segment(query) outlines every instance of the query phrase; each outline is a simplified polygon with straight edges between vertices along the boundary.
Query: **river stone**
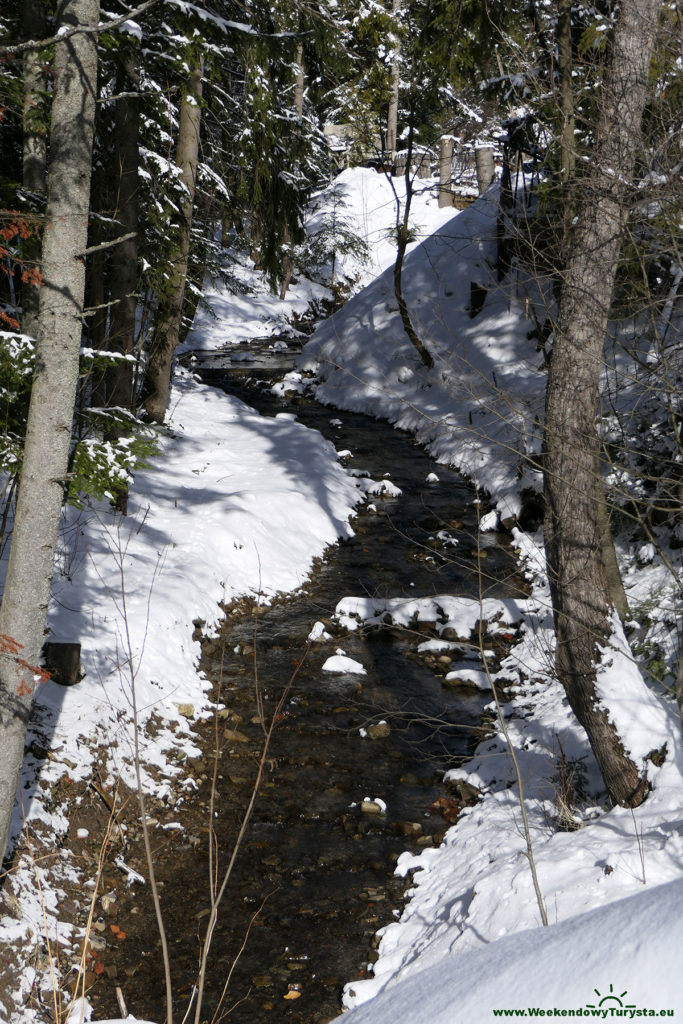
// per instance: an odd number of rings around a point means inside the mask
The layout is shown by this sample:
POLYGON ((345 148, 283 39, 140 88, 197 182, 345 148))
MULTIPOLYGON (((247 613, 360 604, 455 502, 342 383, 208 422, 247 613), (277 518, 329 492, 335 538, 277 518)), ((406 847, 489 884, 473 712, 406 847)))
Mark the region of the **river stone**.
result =
POLYGON ((415 627, 418 633, 423 634, 428 634, 432 632, 436 629, 436 622, 432 620, 419 620, 415 623, 415 627))
POLYGON ((459 797, 460 801, 463 805, 474 805, 481 795, 481 791, 473 785, 462 779, 446 779, 446 786, 447 790, 459 797))
POLYGON ((260 988, 267 987, 271 982, 271 977, 266 974, 261 975, 255 975, 251 977, 251 981, 255 988, 260 988))
POLYGON ((376 740, 388 737, 391 732, 391 728, 387 722, 380 722, 367 727, 366 732, 368 738, 372 740, 376 740))
POLYGON ((430 847, 434 845, 434 841, 432 835, 423 835, 417 838, 417 844, 422 847, 430 847))
POLYGON ((446 626, 441 631, 439 635, 442 640, 450 641, 467 642, 468 638, 461 635, 458 630, 450 626, 446 626))
POLYGON ((413 773, 408 772, 401 775, 399 781, 405 785, 414 786, 420 785, 420 780, 418 775, 413 773))
POLYGON ((381 805, 373 801, 364 800, 360 805, 360 809, 362 813, 372 815, 380 815, 384 813, 384 810, 381 805))
POLYGON ((249 738, 244 734, 237 730, 226 729, 224 733, 224 737, 227 742, 245 743, 249 742, 249 738))
POLYGON ((111 906, 116 903, 116 893, 106 893, 101 896, 100 901, 103 912, 106 914, 109 912, 111 906))

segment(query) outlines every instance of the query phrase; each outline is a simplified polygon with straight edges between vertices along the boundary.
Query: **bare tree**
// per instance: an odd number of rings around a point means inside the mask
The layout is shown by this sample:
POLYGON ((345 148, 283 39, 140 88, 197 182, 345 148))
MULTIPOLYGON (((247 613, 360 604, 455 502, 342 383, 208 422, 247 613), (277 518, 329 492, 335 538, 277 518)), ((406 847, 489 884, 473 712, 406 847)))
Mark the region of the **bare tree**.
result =
POLYGON ((34 372, 22 468, 8 570, 0 613, 0 762, 0 853, 5 853, 17 779, 23 757, 25 737, 43 639, 68 462, 79 367, 85 268, 82 253, 86 249, 97 72, 97 47, 95 31, 99 20, 99 0, 62 0, 59 22, 65 28, 84 29, 59 40, 55 45, 48 181, 48 199, 42 249, 42 276, 34 372))
POLYGON ((581 180, 580 202, 569 242, 546 397, 545 444, 546 546, 557 639, 556 668, 575 714, 586 730, 611 797, 620 804, 636 807, 647 795, 647 781, 627 753, 607 710, 600 706, 595 686, 599 648, 610 636, 612 608, 601 540, 602 481, 595 469, 599 451, 596 427, 596 403, 610 306, 621 247, 647 89, 648 76, 662 0, 623 0, 618 12, 610 57, 603 83, 591 163, 581 180))

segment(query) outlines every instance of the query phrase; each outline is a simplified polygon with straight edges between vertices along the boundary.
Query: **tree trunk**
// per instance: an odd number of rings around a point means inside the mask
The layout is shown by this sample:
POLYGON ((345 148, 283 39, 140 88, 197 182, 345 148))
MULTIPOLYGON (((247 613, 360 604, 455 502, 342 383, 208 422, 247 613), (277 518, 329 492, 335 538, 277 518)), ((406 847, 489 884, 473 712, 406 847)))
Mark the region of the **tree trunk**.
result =
POLYGON ((439 187, 439 194, 438 201, 439 207, 449 207, 453 206, 452 172, 452 167, 454 147, 454 138, 451 136, 442 136, 440 140, 439 187))
MULTIPOLYGON (((24 56, 22 125, 23 129, 23 160, 22 183, 25 189, 39 196, 45 196, 47 172, 47 151, 46 132, 44 123, 46 86, 44 69, 45 55, 42 51, 28 51, 24 56)), ((37 327, 40 288, 38 283, 24 280, 22 284, 22 331, 27 334, 34 335, 37 327)), ((45 38, 46 34, 45 6, 39 0, 23 4, 23 32, 25 40, 45 38)), ((30 270, 37 264, 40 254, 40 236, 37 230, 24 241, 22 254, 25 268, 30 270)))
POLYGON ((611 604, 603 558, 600 513, 603 481, 594 473, 597 458, 596 405, 605 336, 626 214, 626 183, 632 175, 661 0, 622 0, 614 33, 612 52, 601 95, 594 151, 569 249, 569 255, 561 289, 560 304, 546 397, 545 442, 546 549, 557 640, 556 669, 575 714, 586 730, 610 795, 621 805, 636 806, 645 798, 648 783, 628 756, 606 709, 600 706, 596 692, 598 653, 610 634, 611 604))
POLYGON ((414 328, 408 307, 402 289, 402 269, 406 250, 409 238, 409 220, 413 191, 411 172, 411 165, 413 141, 412 108, 408 144, 408 155, 404 175, 406 191, 406 198, 402 218, 400 214, 400 205, 395 193, 397 205, 397 251, 393 272, 394 290, 402 323, 407 336, 418 353, 424 367, 431 368, 435 365, 432 357, 414 328))
MULTIPOLYGON (((115 124, 115 138, 116 164, 119 174, 117 205, 113 215, 117 222, 116 229, 120 235, 132 235, 111 250, 110 291, 111 311, 108 350, 126 355, 134 353, 137 299, 136 295, 138 254, 137 230, 138 226, 138 165, 139 107, 137 97, 130 93, 138 78, 130 60, 119 80, 119 91, 124 94, 116 103, 115 124)), ((134 397, 132 392, 133 364, 129 361, 120 360, 105 372, 106 405, 131 410, 134 406, 134 397)))
MULTIPOLYGON (((106 347, 108 312, 106 287, 106 250, 102 249, 89 256, 86 265, 85 296, 85 332, 88 346, 97 351, 104 351, 106 347)), ((104 214, 110 210, 104 184, 104 173, 96 168, 91 181, 90 208, 93 214, 104 214)), ((97 407, 106 406, 105 371, 100 366, 91 370, 90 385, 90 405, 97 407)), ((97 246, 103 243, 103 220, 98 216, 93 216, 89 225, 88 246, 97 246)))
MULTIPOLYGON (((400 45, 397 38, 396 49, 392 64, 391 93, 387 118, 386 153, 389 163, 393 163, 396 154, 397 144, 398 107, 399 95, 400 73, 400 45)), ((399 12, 401 0, 393 0, 392 9, 394 16, 399 12)))
POLYGON ((143 403, 146 413, 152 421, 162 423, 165 417, 170 388, 173 357, 179 341, 187 276, 200 141, 203 57, 199 57, 191 72, 188 87, 181 104, 179 130, 176 155, 176 162, 181 172, 180 177, 186 191, 181 211, 182 220, 177 247, 171 257, 168 270, 169 280, 158 306, 153 339, 143 386, 143 403))
MULTIPOLYGON (((296 66, 295 85, 295 110, 299 125, 299 131, 301 131, 305 85, 305 76, 303 62, 303 44, 300 40, 297 46, 295 62, 296 66)), ((283 255, 283 268, 279 299, 284 302, 293 273, 292 235, 289 227, 285 226, 283 233, 284 250, 283 255)))
POLYGON ((475 164, 479 193, 481 194, 486 191, 493 181, 495 176, 494 152, 492 146, 477 146, 475 149, 475 164))
POLYGON ((601 468, 600 459, 597 457, 595 466, 597 499, 597 515, 598 525, 601 541, 601 555, 605 571, 608 592, 610 603, 616 610, 622 622, 627 622, 630 617, 630 611, 619 568, 614 543, 608 505, 601 468))
POLYGON ((574 94, 572 76, 572 67, 571 0, 562 0, 558 17, 557 30, 557 57, 559 96, 561 117, 561 165, 560 172, 561 180, 565 183, 569 182, 574 172, 576 160, 574 94))
POLYGON ((303 117, 303 109, 305 86, 305 76, 303 60, 303 42, 298 41, 295 61, 296 67, 294 107, 300 125, 303 117))
MULTIPOLYGON (((5 852, 18 772, 22 763, 25 737, 44 633, 72 431, 72 423, 78 376, 84 289, 84 263, 79 254, 86 248, 97 71, 96 34, 78 33, 55 45, 47 208, 42 251, 43 285, 41 289, 35 365, 22 469, 8 569, 0 612, 0 703, 0 852, 5 852)), ((64 0, 61 21, 64 26, 83 25, 94 29, 99 22, 99 0, 64 0)))

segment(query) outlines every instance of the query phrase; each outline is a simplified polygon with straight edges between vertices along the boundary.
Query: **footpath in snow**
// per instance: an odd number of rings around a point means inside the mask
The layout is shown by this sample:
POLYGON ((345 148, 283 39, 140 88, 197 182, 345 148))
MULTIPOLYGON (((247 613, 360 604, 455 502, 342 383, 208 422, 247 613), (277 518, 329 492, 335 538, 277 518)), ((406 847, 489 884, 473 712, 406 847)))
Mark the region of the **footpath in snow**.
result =
MULTIPOLYGON (((498 673, 510 698, 503 709, 522 773, 540 893, 551 927, 542 929, 521 824, 517 782, 503 735, 491 735, 459 775, 482 792, 480 802, 464 811, 440 848, 400 858, 398 871, 413 874, 413 895, 398 921, 384 930, 374 977, 346 987, 347 1020, 381 1024, 488 1022, 507 1009, 594 1017, 600 1011, 683 1010, 683 991, 676 968, 683 906, 683 763, 676 707, 648 689, 622 650, 606 649, 602 676, 628 726, 633 755, 641 759, 654 749, 666 753, 648 768, 654 791, 637 811, 606 810, 590 750, 551 674, 552 633, 540 538, 514 530, 531 590, 519 641, 498 673), (573 831, 559 829, 558 791, 565 768, 574 774, 573 831)), ((105 508, 67 513, 50 614, 51 639, 81 642, 84 680, 68 690, 48 682, 41 690, 32 738, 50 757, 28 755, 22 781, 24 817, 50 837, 68 831, 64 810, 50 800, 58 777, 88 778, 98 746, 108 748, 110 774, 132 781, 132 683, 143 723, 154 713, 159 727, 143 749, 144 764, 177 773, 168 756, 180 744, 193 756, 192 722, 207 712, 206 682, 197 671, 200 645, 192 640, 194 619, 216 626, 220 603, 248 593, 264 600, 300 585, 314 557, 351 529, 349 520, 361 494, 329 443, 285 413, 270 421, 179 371, 161 460, 136 475, 127 519, 117 519, 105 508)), ((440 460, 457 466, 490 494, 495 511, 480 527, 489 529, 519 513, 523 490, 539 486, 524 457, 537 451, 545 375, 526 311, 542 298, 535 285, 519 276, 499 286, 495 278, 495 193, 458 215, 438 209, 435 193, 417 197, 414 216, 419 238, 404 264, 405 295, 419 332, 436 358, 434 371, 422 369, 402 329, 391 287, 389 230, 395 215, 389 183, 371 171, 350 171, 336 182, 347 191, 347 216, 370 241, 377 264, 364 270, 366 287, 317 331, 281 391, 313 388, 321 401, 387 418, 418 436, 440 460), (481 313, 471 318, 472 282, 487 293, 481 313)), ((199 318, 188 345, 209 349, 281 331, 287 319, 323 290, 303 280, 284 304, 261 291, 235 296, 220 287, 209 298, 219 319, 199 318)), ((58 888, 60 876, 87 878, 66 849, 48 866, 35 867, 23 852, 6 886, 22 915, 3 908, 2 931, 7 948, 43 934, 43 910, 35 888, 35 869, 43 881, 50 930, 67 947, 80 939, 72 923, 60 919, 58 888)), ((634 608, 650 592, 660 593, 661 622, 667 623, 669 595, 657 565, 626 566, 626 586, 634 608)), ((26 964, 16 1007, 34 984, 47 985, 45 969, 26 964)), ((38 1011, 6 1008, 9 1024, 39 1024, 38 1011)), ((353 605, 356 620, 377 610, 353 605)), ((244 282, 253 287, 256 275, 243 267, 244 282)))

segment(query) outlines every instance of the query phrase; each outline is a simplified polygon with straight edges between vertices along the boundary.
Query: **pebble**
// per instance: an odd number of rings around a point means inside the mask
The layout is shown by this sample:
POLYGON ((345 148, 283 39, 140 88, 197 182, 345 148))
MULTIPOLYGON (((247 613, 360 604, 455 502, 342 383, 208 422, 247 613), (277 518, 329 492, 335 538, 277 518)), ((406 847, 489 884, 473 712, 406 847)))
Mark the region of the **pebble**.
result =
POLYGON ((372 801, 363 801, 360 805, 360 809, 362 813, 370 815, 380 815, 384 813, 384 809, 379 804, 372 801))
POLYGON ((246 743, 249 742, 249 738, 243 733, 237 730, 226 729, 224 733, 224 739, 228 742, 246 743))
POLYGON ((112 905, 116 903, 116 893, 106 893, 101 896, 100 901, 103 912, 106 914, 108 913, 112 905))

